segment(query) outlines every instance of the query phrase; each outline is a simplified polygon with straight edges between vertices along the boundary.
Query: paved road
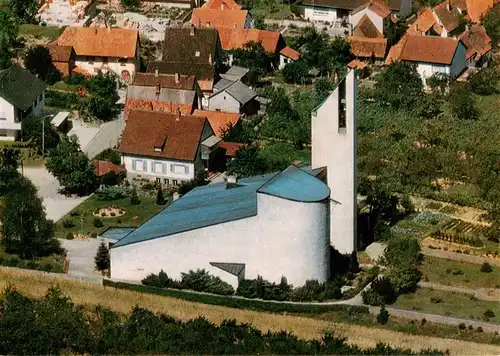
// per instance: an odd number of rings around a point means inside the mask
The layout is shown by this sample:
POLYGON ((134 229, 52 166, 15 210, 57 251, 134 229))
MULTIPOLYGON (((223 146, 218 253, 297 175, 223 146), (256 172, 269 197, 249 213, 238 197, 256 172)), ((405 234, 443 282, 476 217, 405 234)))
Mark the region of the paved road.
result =
POLYGON ((95 265, 94 260, 95 255, 102 240, 107 242, 112 240, 97 238, 96 239, 78 240, 72 240, 60 239, 62 246, 68 251, 68 257, 70 261, 68 274, 73 276, 88 277, 96 277, 100 275, 94 272, 95 265))
POLYGON ((72 120, 72 129, 68 132, 68 136, 76 135, 78 137, 78 141, 80 145, 80 147, 84 147, 88 145, 91 140, 96 136, 100 129, 100 128, 96 126, 92 126, 83 122, 79 120, 72 120))
POLYGON ((123 112, 121 112, 117 119, 103 124, 92 140, 88 142, 85 146, 82 145, 84 151, 91 159, 93 158, 102 151, 108 148, 112 148, 118 146, 121 135, 125 126, 123 112))
POLYGON ((42 167, 24 167, 24 176, 30 179, 37 188, 39 196, 43 199, 43 205, 46 210, 47 218, 56 222, 86 199, 87 197, 66 196, 59 193, 61 187, 57 179, 48 172, 46 168, 42 167))

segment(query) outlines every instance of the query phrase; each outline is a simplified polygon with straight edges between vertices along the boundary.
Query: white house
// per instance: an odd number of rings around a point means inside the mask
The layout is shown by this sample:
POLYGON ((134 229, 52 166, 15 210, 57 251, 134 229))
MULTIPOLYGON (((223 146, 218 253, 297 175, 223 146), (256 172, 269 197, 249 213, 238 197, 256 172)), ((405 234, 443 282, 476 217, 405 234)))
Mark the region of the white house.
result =
POLYGON ((391 10, 387 4, 379 2, 369 2, 364 4, 360 7, 352 11, 349 16, 349 21, 352 29, 354 29, 365 15, 369 18, 379 32, 383 34, 384 32, 384 23, 387 18, 391 16, 391 10))
POLYGON ((93 75, 101 72, 105 73, 110 71, 115 73, 124 81, 130 83, 133 79, 139 64, 139 36, 137 30, 121 28, 108 28, 86 27, 84 28, 66 28, 63 33, 53 45, 57 45, 63 47, 72 47, 76 53, 75 62, 76 67, 73 71, 89 75, 93 75))
POLYGON ((21 123, 22 119, 30 115, 39 115, 43 112, 45 104, 45 83, 25 69, 15 65, 10 68, 0 71, 0 140, 8 140, 12 141, 21 136, 21 123))
POLYGON ((278 69, 282 70, 286 65, 295 61, 299 60, 301 56, 299 52, 287 46, 280 50, 279 55, 279 62, 278 69))
POLYGON ((214 85, 214 93, 208 99, 208 110, 213 111, 220 111, 232 113, 251 114, 258 110, 257 104, 255 100, 257 94, 251 89, 240 81, 231 81, 226 79, 222 79, 214 85))
POLYGON ((278 283, 283 275, 295 286, 303 285, 307 280, 327 281, 329 274, 329 245, 344 253, 351 253, 355 248, 356 204, 355 160, 356 154, 356 79, 354 71, 350 71, 330 96, 313 112, 312 121, 313 167, 291 166, 282 171, 238 180, 232 176, 226 182, 195 188, 139 227, 118 239, 110 250, 111 278, 139 281, 151 273, 158 273, 162 268, 170 277, 179 279, 182 272, 204 268, 214 275, 236 287, 241 279, 253 279, 260 275, 267 280, 278 283))
POLYGON ((454 38, 449 38, 430 36, 415 35, 413 36, 408 36, 401 42, 401 50, 399 60, 417 64, 417 70, 421 77, 425 86, 428 78, 437 73, 443 73, 455 78, 459 76, 467 67, 466 58, 466 49, 462 41, 454 38))
POLYGON ((202 156, 202 142, 215 135, 206 117, 196 116, 184 116, 179 113, 158 112, 147 110, 130 110, 122 138, 120 149, 122 156, 122 163, 126 169, 128 178, 143 178, 150 179, 165 185, 179 185, 194 178, 199 170, 205 169, 207 159, 202 156))

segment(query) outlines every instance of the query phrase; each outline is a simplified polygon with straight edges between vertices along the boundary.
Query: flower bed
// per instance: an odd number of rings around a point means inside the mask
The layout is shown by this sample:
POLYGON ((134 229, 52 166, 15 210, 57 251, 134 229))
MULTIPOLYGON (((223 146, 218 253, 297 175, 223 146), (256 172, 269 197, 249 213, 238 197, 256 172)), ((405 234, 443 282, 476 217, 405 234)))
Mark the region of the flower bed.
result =
POLYGON ((113 207, 103 207, 105 208, 96 209, 93 213, 94 216, 102 218, 112 218, 124 216, 126 212, 123 208, 113 207))

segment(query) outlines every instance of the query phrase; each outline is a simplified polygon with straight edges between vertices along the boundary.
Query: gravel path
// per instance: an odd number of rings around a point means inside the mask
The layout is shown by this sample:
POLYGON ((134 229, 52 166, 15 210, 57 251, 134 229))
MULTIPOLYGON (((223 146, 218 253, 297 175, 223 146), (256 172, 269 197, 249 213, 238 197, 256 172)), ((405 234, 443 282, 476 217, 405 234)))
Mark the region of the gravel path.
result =
POLYGON ((494 288, 483 288, 475 289, 460 287, 449 286, 445 285, 421 281, 418 285, 423 288, 428 288, 436 290, 448 291, 453 292, 468 294, 472 295, 478 299, 483 300, 496 302, 500 301, 500 289, 494 288))
POLYGON ((482 264, 487 261, 490 264, 495 265, 500 267, 500 260, 497 260, 474 255, 470 255, 448 251, 430 249, 426 247, 422 247, 422 253, 429 256, 459 261, 471 263, 476 264, 482 264))

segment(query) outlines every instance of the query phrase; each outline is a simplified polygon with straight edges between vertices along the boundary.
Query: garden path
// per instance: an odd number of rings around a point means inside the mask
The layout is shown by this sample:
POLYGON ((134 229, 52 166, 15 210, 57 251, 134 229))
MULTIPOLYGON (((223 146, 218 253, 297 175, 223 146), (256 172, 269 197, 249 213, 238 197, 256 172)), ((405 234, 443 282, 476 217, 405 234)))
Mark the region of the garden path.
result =
POLYGON ((427 248, 429 247, 422 246, 422 253, 429 256, 446 259, 471 263, 476 264, 482 264, 485 262, 500 267, 500 259, 496 259, 483 257, 480 256, 453 252, 451 251, 438 250, 427 248))
POLYGON ((474 289, 470 288, 458 287, 451 286, 434 283, 421 281, 418 285, 423 288, 428 288, 436 290, 449 291, 459 293, 469 294, 481 300, 492 301, 496 302, 500 301, 500 289, 496 288, 482 288, 474 289))

